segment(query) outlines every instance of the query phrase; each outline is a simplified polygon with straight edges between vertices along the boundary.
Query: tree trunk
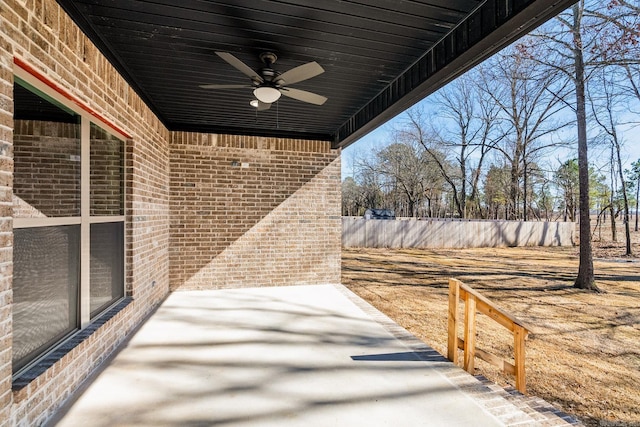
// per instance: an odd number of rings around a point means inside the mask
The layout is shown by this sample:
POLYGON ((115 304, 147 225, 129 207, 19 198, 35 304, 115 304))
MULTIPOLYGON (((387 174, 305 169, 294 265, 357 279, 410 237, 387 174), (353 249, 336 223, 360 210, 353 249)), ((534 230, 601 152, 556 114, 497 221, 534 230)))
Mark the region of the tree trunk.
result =
POLYGON ((410 198, 408 198, 408 211, 411 217, 417 217, 417 213, 416 204, 414 200, 410 198))
POLYGON ((613 135, 614 139, 617 157, 618 167, 621 183, 623 197, 624 207, 624 219, 625 231, 626 247, 625 256, 632 256, 631 243, 630 225, 629 210, 629 206, 627 194, 626 189, 626 185, 622 169, 622 164, 620 152, 620 145, 617 138, 617 134, 614 127, 613 135))
POLYGON ((600 292, 595 282, 594 273, 590 223, 589 182, 589 172, 587 138, 584 62, 583 56, 580 24, 582 11, 577 3, 572 9, 574 21, 572 30, 573 34, 575 71, 576 103, 576 112, 578 139, 579 190, 579 216, 580 222, 579 227, 580 247, 578 275, 574 283, 574 287, 582 289, 600 292))
POLYGON ((611 230, 612 240, 613 242, 617 242, 617 234, 615 218, 615 212, 613 204, 613 198, 612 196, 611 201, 611 202, 609 206, 610 214, 611 230))
POLYGON ((519 195, 520 191, 519 182, 520 173, 519 164, 520 153, 518 147, 514 156, 518 160, 514 160, 511 166, 510 185, 510 209, 509 218, 513 220, 519 220, 519 195))
POLYGON ((611 233, 613 242, 617 242, 617 232, 615 218, 615 207, 614 209, 616 186, 615 168, 614 161, 614 145, 613 142, 611 146, 610 169, 611 188, 610 199, 610 207, 609 207, 611 215, 610 219, 611 225, 611 233))
POLYGON ((638 177, 638 183, 636 186, 636 230, 634 231, 638 231, 638 202, 640 198, 640 177, 638 177))
POLYGON ((527 190, 527 163, 524 154, 523 156, 523 221, 527 221, 528 220, 527 213, 527 195, 528 197, 527 190))
POLYGON ((464 160, 465 152, 465 147, 464 144, 461 148, 460 166, 461 174, 462 179, 460 187, 461 187, 459 199, 460 199, 460 212, 461 218, 466 219, 467 217, 467 207, 466 202, 467 190, 466 186, 467 182, 466 177, 466 160, 464 160))

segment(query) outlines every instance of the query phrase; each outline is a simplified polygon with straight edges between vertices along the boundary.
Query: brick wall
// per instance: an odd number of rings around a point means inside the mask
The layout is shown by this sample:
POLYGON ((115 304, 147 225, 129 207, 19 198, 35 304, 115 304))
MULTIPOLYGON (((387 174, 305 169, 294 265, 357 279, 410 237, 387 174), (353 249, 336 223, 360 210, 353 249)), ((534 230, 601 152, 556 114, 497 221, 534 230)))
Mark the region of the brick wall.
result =
MULTIPOLYGON (((0 425, 7 424, 1 420, 11 420, 11 406, 13 398, 11 388, 12 362, 11 342, 12 338, 12 288, 12 218, 12 173, 13 167, 12 160, 13 154, 12 150, 13 108, 13 61, 11 44, 0 29, 0 425)), ((4 27, 5 4, 0 1, 0 28, 4 27)))
POLYGON ((61 404, 169 292, 171 260, 171 284, 175 289, 338 282, 340 278, 340 152, 330 150, 326 142, 207 135, 169 132, 53 0, 0 0, 0 425, 40 425, 50 417, 61 404), (13 58, 18 58, 81 102, 132 136, 125 144, 126 195, 125 203, 126 232, 126 293, 133 300, 122 305, 103 322, 91 325, 71 348, 33 378, 23 378, 12 385, 11 357, 12 323, 12 229, 13 127, 13 58), (176 210, 170 218, 170 207, 176 210))
POLYGON ((339 151, 331 150, 329 142, 292 140, 241 136, 209 135, 174 132, 171 144, 171 198, 170 279, 172 289, 198 289, 328 283, 338 283, 340 279, 340 168, 339 151))
MULTIPOLYGON (((55 217, 80 216, 80 126, 76 124, 27 120, 14 120, 14 182, 13 191, 19 200, 14 200, 14 217, 31 217, 38 216, 55 217)), ((122 191, 123 179, 123 165, 121 161, 123 146, 120 141, 99 128, 92 126, 90 155, 91 163, 91 215, 122 215, 120 195, 122 191)))
POLYGON ((80 128, 78 124, 57 123, 38 121, 14 120, 14 183, 13 190, 16 197, 14 208, 14 217, 59 217, 80 215, 80 128))
POLYGON ((90 216, 104 216, 123 215, 124 211, 121 197, 124 186, 124 165, 122 160, 124 156, 124 143, 97 126, 91 126, 90 167, 90 216))
MULTIPOLYGON (((38 425, 43 423, 96 367, 119 345, 130 331, 162 300, 169 290, 168 230, 169 224, 169 158, 168 131, 120 76, 53 0, 0 0, 0 425, 38 425), (127 222, 126 236, 127 294, 135 298, 102 324, 96 324, 76 346, 34 379, 25 380, 12 392, 11 349, 12 290, 12 236, 13 110, 13 75, 14 57, 18 58, 77 99, 132 136, 126 145, 127 196, 125 205, 127 222)), ((101 203, 101 208, 113 209, 112 205, 101 203)))

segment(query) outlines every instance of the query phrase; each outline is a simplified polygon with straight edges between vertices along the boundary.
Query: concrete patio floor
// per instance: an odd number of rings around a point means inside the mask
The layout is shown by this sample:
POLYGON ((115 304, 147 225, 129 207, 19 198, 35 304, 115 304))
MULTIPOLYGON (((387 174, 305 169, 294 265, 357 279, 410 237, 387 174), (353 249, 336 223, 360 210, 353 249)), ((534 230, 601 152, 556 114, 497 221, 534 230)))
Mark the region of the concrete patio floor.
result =
POLYGON ((48 424, 63 426, 193 426, 219 425, 252 426, 435 426, 561 425, 567 424, 550 409, 536 410, 518 404, 499 388, 488 386, 447 361, 341 285, 174 292, 76 399, 48 424))

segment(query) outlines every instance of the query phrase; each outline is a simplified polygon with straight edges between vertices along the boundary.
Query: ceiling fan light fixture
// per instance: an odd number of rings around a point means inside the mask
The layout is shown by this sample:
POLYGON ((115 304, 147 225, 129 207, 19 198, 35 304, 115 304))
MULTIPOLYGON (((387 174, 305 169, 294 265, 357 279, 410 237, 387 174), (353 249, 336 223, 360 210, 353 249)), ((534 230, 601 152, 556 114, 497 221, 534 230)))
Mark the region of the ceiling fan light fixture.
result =
POLYGON ((250 105, 255 108, 258 108, 259 106, 259 101, 256 99, 250 101, 250 105))
POLYGON ((254 90, 254 94, 256 98, 260 101, 264 103, 270 104, 275 102, 280 98, 281 92, 277 89, 272 87, 266 86, 262 86, 264 87, 259 87, 254 90))

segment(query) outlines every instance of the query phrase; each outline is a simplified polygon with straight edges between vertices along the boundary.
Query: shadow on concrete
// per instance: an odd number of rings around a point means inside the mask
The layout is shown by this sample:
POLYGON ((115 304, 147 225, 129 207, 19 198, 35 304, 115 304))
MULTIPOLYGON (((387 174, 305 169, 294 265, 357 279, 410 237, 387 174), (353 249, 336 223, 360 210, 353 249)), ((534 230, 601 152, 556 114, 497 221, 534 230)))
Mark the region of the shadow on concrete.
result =
POLYGON ((428 418, 430 425, 501 425, 496 418, 445 377, 444 373, 456 368, 433 350, 409 351, 405 345, 331 286, 296 286, 284 288, 174 292, 86 391, 50 425, 71 426, 153 425, 174 426, 237 425, 283 426, 290 425, 320 426, 335 425, 423 425, 428 418))
POLYGON ((447 362, 447 359, 435 351, 426 351, 422 352, 402 352, 396 353, 376 354, 357 356, 351 356, 352 360, 359 361, 428 361, 447 362))

